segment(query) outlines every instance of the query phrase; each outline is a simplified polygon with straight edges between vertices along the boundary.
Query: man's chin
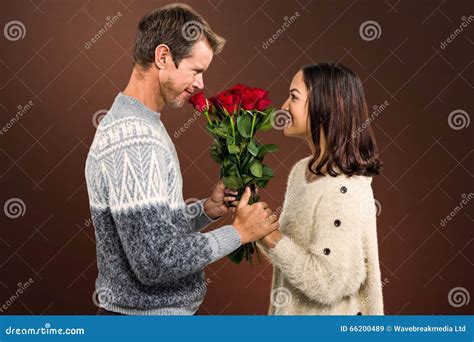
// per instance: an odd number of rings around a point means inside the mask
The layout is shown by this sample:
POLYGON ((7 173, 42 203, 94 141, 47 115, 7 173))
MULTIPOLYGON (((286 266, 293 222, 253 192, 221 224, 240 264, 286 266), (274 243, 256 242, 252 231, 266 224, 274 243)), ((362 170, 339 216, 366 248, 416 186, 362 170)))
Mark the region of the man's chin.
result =
POLYGON ((169 102, 168 105, 173 108, 179 108, 183 107, 183 106, 186 102, 186 100, 179 98, 177 98, 169 102))

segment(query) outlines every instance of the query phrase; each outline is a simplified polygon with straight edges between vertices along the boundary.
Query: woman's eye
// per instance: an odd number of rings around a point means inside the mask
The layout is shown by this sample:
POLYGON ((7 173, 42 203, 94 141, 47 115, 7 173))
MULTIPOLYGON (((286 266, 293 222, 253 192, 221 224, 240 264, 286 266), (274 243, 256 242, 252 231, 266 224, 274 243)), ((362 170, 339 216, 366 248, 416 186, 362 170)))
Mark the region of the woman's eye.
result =
POLYGON ((293 101, 298 99, 293 95, 291 95, 291 100, 293 101))

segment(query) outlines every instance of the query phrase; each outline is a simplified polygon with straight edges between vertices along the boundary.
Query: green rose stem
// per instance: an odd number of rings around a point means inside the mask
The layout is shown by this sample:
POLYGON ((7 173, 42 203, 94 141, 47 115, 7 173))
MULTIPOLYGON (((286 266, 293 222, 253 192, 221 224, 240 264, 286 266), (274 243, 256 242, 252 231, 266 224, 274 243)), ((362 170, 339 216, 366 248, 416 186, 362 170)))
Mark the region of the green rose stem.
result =
POLYGON ((210 119, 209 115, 207 111, 204 112, 204 113, 208 121, 210 126, 212 127, 213 125, 210 119))
POLYGON ((233 136, 233 143, 235 146, 235 130, 233 120, 231 115, 229 115, 229 119, 231 124, 233 136))
POLYGON ((253 117, 251 129, 250 135, 250 139, 252 139, 253 135, 253 132, 254 128, 257 115, 258 114, 254 114, 253 117))

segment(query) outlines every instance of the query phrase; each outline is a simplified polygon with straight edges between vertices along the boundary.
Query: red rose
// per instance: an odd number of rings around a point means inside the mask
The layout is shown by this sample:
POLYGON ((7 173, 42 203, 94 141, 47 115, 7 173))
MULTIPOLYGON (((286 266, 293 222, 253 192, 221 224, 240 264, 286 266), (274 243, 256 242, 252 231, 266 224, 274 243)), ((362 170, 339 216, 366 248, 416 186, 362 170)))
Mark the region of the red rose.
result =
POLYGON ((246 110, 252 110, 256 109, 261 110, 258 108, 263 108, 269 104, 267 97, 268 97, 268 93, 266 90, 258 88, 248 88, 243 91, 241 102, 241 107, 246 110), (261 102, 259 106, 258 104, 259 102, 261 102))
POLYGON ((206 99, 203 92, 199 92, 190 98, 188 102, 193 105, 193 106, 197 111, 202 112, 207 108, 207 104, 206 99))
POLYGON ((250 89, 244 85, 240 84, 237 84, 228 90, 228 92, 239 96, 240 97, 242 97, 243 92, 247 89, 250 89))
POLYGON ((228 91, 218 94, 213 100, 223 108, 226 109, 228 113, 232 115, 236 110, 238 106, 240 101, 240 97, 236 94, 234 94, 228 91))
POLYGON ((269 105, 271 102, 271 100, 267 98, 263 98, 265 99, 261 99, 257 102, 256 107, 257 110, 262 111, 266 109, 269 105))

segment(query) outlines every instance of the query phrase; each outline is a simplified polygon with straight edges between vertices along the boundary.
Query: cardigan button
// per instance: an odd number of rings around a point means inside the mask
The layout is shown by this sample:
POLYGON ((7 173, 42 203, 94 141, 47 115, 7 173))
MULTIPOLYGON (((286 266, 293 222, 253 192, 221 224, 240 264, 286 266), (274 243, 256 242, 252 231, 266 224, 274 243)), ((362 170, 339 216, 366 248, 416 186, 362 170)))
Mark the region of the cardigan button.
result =
POLYGON ((347 188, 344 186, 343 185, 340 189, 341 194, 342 193, 346 193, 347 192, 347 188))
POLYGON ((330 249, 329 248, 325 248, 323 251, 323 252, 325 255, 329 255, 330 253, 330 249))
POLYGON ((341 221, 338 219, 337 219, 334 221, 334 225, 337 227, 339 227, 341 225, 341 221))

